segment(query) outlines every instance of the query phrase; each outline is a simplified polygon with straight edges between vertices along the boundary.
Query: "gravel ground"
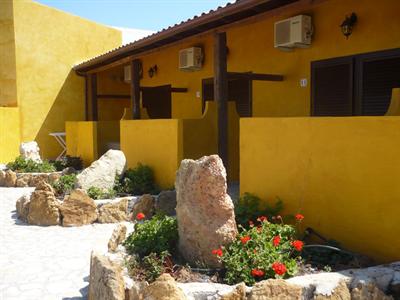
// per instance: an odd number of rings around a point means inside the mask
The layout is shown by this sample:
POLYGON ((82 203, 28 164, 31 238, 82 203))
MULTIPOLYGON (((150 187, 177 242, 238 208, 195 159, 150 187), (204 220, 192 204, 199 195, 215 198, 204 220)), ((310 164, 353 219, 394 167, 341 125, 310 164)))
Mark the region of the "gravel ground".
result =
POLYGON ((90 265, 90 255, 92 250, 103 252, 107 250, 107 242, 116 224, 96 224, 79 227, 69 227, 53 226, 47 227, 27 225, 16 218, 15 205, 16 200, 21 196, 32 192, 33 188, 0 188, 0 300, 33 300, 62 299, 66 300, 75 299, 87 299, 89 269, 90 265))

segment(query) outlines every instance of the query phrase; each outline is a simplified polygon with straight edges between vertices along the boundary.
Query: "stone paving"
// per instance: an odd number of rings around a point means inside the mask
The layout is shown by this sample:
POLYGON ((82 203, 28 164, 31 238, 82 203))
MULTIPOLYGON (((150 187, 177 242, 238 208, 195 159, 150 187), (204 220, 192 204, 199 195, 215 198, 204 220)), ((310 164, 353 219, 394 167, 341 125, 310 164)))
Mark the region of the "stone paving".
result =
POLYGON ((90 270, 90 255, 92 250, 104 252, 107 250, 107 243, 116 224, 96 224, 79 227, 64 227, 58 226, 44 227, 27 225, 16 218, 15 209, 15 201, 24 194, 29 194, 34 190, 30 188, 0 188, 0 300, 45 300, 62 299, 66 300, 79 299, 87 299, 89 268, 90 270))

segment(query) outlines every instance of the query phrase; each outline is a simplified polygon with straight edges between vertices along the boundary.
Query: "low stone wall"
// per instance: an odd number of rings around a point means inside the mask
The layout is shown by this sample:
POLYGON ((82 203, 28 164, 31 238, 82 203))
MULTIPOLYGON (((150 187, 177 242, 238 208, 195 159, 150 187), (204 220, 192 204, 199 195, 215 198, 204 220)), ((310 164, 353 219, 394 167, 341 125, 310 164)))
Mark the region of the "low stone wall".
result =
POLYGON ((142 299, 173 300, 261 300, 265 299, 310 300, 326 300, 331 299, 354 300, 389 300, 398 299, 400 292, 400 262, 362 269, 353 269, 340 272, 322 273, 294 277, 287 280, 279 279, 272 279, 260 281, 252 287, 247 287, 243 283, 233 286, 223 284, 202 282, 178 283, 168 274, 164 274, 150 285, 146 281, 140 282, 131 279, 124 264, 125 258, 123 247, 119 246, 117 252, 109 252, 104 254, 92 253, 89 290, 89 300, 97 297, 107 295, 107 299, 130 300, 142 299))
POLYGON ((0 187, 36 187, 40 181, 44 181, 47 183, 52 184, 62 176, 62 172, 41 173, 21 173, 10 171, 12 170, 2 171, 0 169, 0 187))

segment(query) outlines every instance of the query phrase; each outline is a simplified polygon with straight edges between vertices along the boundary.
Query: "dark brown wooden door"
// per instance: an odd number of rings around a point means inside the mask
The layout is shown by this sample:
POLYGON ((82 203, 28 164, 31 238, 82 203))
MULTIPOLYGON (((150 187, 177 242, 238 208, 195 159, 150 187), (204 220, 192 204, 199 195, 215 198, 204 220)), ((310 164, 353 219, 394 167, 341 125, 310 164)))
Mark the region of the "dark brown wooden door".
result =
POLYGON ((171 118, 172 103, 171 96, 171 85, 164 85, 166 86, 151 87, 151 88, 147 87, 142 90, 142 97, 143 107, 146 108, 148 114, 151 119, 166 119, 171 118))

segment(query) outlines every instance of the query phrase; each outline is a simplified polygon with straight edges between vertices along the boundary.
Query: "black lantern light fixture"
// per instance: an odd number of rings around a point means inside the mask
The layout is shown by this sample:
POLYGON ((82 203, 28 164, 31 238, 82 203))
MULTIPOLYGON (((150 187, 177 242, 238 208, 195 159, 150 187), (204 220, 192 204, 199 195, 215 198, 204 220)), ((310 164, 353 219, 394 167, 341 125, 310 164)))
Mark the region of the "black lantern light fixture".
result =
POLYGON ((155 74, 156 74, 158 69, 157 65, 153 65, 155 66, 150 67, 148 71, 148 74, 151 79, 155 74))
POLYGON ((346 38, 347 40, 352 33, 353 28, 355 24, 357 21, 357 15, 353 12, 350 16, 346 16, 345 20, 344 20, 340 26, 343 34, 346 38))

